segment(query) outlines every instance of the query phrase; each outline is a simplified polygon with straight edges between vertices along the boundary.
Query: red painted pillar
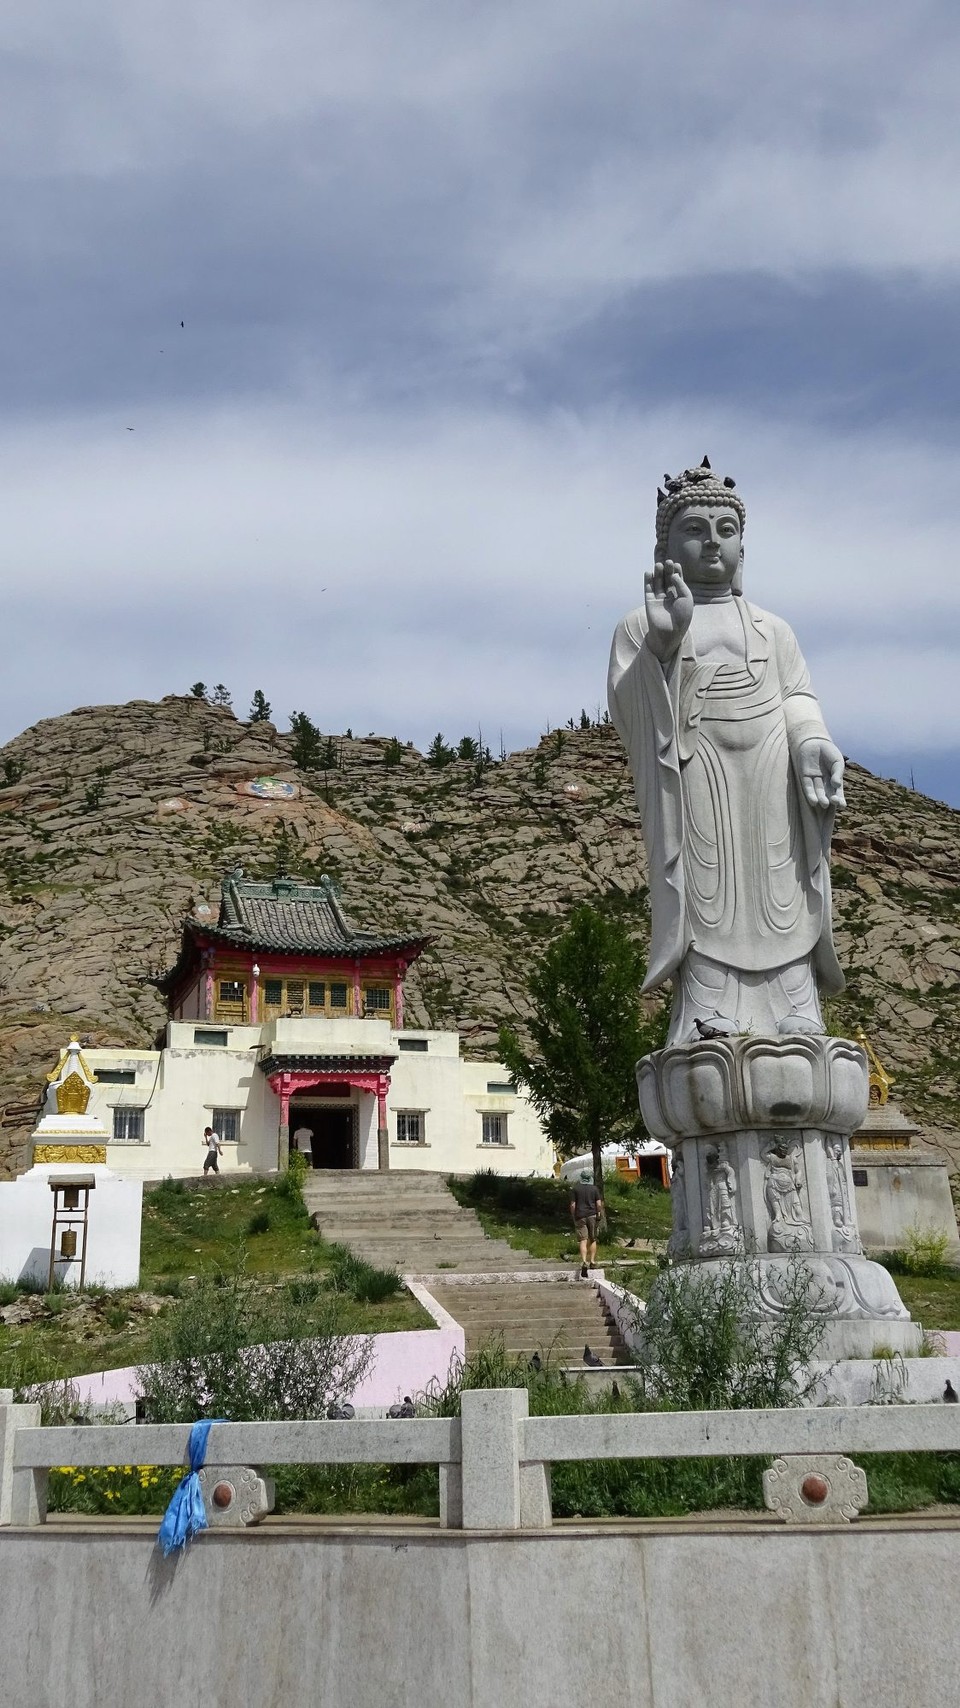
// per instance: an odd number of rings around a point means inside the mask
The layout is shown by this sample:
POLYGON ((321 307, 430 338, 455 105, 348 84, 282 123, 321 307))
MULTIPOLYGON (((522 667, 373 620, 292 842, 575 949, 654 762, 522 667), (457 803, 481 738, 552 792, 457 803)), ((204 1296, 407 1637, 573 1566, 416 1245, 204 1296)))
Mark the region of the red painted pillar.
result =
POLYGON ((251 960, 250 987, 250 1001, 249 1018, 250 1024, 257 1024, 259 1020, 259 979, 254 973, 253 968, 256 962, 251 960))
POLYGON ((279 1078, 277 1088, 280 1099, 280 1121, 278 1135, 278 1171, 283 1172, 287 1169, 289 1161, 289 1122, 290 1078, 288 1074, 282 1074, 279 1078))
POLYGON ((386 1097, 390 1082, 389 1074, 378 1075, 377 1090, 378 1124, 378 1167, 381 1172, 389 1169, 389 1135, 387 1119, 386 1097))
POLYGON ((357 1017, 362 1017, 363 1011, 359 964, 355 961, 353 971, 353 989, 354 1015, 357 1017))
POLYGON ((404 981, 405 967, 401 963, 397 970, 395 978, 395 1001, 396 1027, 399 1031, 404 1025, 404 981))

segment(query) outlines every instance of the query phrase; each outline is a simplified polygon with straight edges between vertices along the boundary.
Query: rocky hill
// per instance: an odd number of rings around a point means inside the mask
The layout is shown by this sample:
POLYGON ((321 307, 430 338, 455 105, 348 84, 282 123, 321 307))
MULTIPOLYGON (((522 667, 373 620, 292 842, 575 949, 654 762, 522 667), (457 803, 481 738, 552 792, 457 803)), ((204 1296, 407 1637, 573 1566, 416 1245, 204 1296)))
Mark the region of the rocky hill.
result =
MULTIPOLYGON (((325 737, 316 769, 297 771, 288 736, 195 698, 169 699, 87 709, 39 723, 0 752, 0 998, 0 1172, 25 1166, 30 1105, 70 1029, 94 1043, 149 1044, 163 1023, 163 1004, 148 979, 174 959, 182 916, 198 904, 218 905, 220 877, 232 864, 266 876, 281 867, 313 879, 325 870, 337 878, 357 923, 428 933, 433 944, 409 978, 408 1023, 459 1028, 471 1053, 493 1051, 498 1024, 524 1013, 523 974, 573 904, 601 900, 639 937, 646 933, 643 853, 628 768, 612 726, 562 731, 487 767, 460 758, 438 769, 412 748, 381 738, 325 737), (299 797, 281 802, 252 798, 241 786, 263 774, 299 785, 299 797)), ((836 924, 849 989, 831 1016, 845 1030, 861 1020, 897 1082, 895 1096, 960 1161, 960 814, 852 765, 834 861, 836 924)))

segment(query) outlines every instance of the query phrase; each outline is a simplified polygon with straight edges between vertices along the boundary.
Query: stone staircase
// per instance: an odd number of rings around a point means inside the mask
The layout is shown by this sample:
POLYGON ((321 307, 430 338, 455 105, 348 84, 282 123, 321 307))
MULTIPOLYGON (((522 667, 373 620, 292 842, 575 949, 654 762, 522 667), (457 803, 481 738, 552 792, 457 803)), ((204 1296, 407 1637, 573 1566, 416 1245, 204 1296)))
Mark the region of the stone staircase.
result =
POLYGON ((590 1282, 564 1276, 558 1278, 555 1271, 542 1274, 518 1274, 514 1280, 476 1281, 434 1278, 428 1284, 433 1297, 464 1329, 468 1356, 484 1343, 502 1337, 507 1354, 530 1356, 535 1350, 560 1366, 580 1365, 586 1343, 607 1367, 628 1362, 618 1330, 597 1288, 590 1282))
POLYGON ((342 1243, 370 1263, 385 1268, 396 1268, 405 1274, 435 1273, 447 1269, 461 1273, 537 1271, 548 1266, 500 1240, 488 1238, 474 1212, 459 1206, 440 1175, 410 1170, 392 1172, 317 1170, 306 1175, 302 1192, 314 1225, 326 1240, 342 1243))
POLYGON ((563 1366, 580 1365, 586 1343, 607 1367, 627 1362, 622 1340, 597 1288, 572 1269, 568 1275, 499 1239, 487 1238, 475 1213, 459 1205, 440 1176, 434 1173, 318 1170, 306 1175, 302 1192, 313 1223, 327 1241, 342 1243, 371 1264, 424 1278, 431 1295, 464 1329, 468 1355, 484 1343, 501 1337, 507 1353, 529 1356, 535 1351, 563 1366))

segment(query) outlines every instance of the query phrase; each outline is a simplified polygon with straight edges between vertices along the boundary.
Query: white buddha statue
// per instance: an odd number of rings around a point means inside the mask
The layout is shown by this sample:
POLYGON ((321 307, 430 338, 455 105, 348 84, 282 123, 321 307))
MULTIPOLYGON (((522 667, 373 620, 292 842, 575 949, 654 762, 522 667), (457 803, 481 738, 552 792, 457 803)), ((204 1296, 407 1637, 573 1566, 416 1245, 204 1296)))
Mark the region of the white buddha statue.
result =
POLYGON ((843 805, 843 757, 830 739, 795 637, 784 621, 752 605, 742 595, 744 507, 731 479, 720 480, 705 463, 667 481, 658 495, 656 563, 645 577, 645 603, 623 620, 614 637, 609 678, 611 716, 629 752, 648 857, 652 934, 646 991, 673 982, 670 1044, 711 1034, 823 1032, 818 990, 829 996, 844 988, 832 941, 829 848, 836 808, 843 805))

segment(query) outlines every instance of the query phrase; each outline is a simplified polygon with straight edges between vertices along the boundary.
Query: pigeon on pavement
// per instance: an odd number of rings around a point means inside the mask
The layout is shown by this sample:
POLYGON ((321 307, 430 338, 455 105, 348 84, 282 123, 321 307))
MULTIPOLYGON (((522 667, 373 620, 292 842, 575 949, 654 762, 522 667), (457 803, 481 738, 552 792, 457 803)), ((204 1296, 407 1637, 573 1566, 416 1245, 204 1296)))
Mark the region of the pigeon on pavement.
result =
POLYGON ((585 1344, 583 1354, 583 1363, 589 1367, 595 1368, 602 1366, 602 1361, 591 1349, 588 1344, 585 1344))

